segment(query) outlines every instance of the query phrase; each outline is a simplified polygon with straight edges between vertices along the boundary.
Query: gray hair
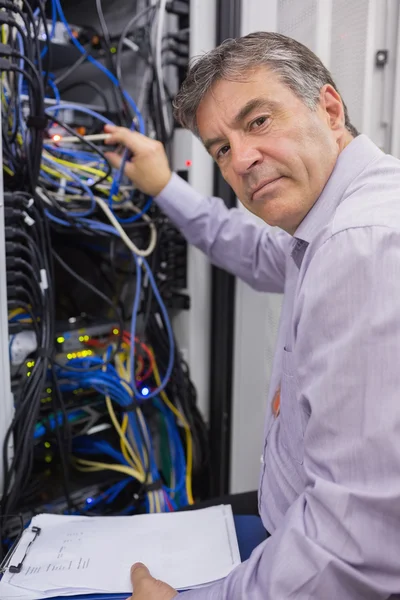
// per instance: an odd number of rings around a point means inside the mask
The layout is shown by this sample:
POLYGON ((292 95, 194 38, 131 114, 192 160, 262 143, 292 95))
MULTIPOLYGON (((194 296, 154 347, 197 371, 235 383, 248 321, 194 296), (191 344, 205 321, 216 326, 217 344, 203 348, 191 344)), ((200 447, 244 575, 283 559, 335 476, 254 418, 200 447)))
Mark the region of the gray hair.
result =
MULTIPOLYGON (((186 78, 174 101, 174 116, 180 124, 198 135, 196 116, 197 110, 202 100, 215 82, 222 79, 234 81, 240 80, 249 69, 265 66, 279 75, 280 79, 311 109, 315 109, 318 103, 320 90, 325 84, 329 84, 338 91, 330 73, 317 56, 307 47, 293 39, 277 33, 267 32, 256 32, 240 38, 226 40, 216 48, 198 58, 191 64, 186 78)), ((346 105, 342 100, 344 111, 346 129, 355 137, 359 134, 350 121, 346 105)))

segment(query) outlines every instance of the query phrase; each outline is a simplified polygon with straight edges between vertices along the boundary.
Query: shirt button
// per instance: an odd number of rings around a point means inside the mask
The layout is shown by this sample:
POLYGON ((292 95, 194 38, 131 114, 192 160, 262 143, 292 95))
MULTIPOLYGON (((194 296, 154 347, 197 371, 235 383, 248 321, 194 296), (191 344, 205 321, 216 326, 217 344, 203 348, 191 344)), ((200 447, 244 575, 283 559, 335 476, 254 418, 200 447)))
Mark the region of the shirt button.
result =
POLYGON ((262 454, 260 457, 260 463, 263 464, 264 464, 264 457, 262 454))

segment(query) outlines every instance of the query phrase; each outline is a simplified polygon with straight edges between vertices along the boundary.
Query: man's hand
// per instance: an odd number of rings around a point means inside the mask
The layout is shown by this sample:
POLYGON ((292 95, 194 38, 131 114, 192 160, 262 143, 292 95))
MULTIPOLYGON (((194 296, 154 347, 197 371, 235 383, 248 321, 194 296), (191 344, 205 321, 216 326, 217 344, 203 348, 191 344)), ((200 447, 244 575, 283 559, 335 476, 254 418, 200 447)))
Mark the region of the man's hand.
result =
POLYGON ((126 600, 170 600, 175 598, 179 593, 167 584, 152 577, 149 572, 146 566, 140 563, 137 563, 131 567, 131 578, 133 589, 133 595, 126 600))
MULTIPOLYGON (((170 180, 172 174, 165 151, 163 144, 160 142, 147 137, 137 132, 133 132, 126 128, 106 125, 104 130, 112 135, 104 141, 105 143, 113 145, 120 144, 126 147, 132 154, 131 160, 126 162, 125 172, 137 188, 147 195, 154 196, 158 195, 170 180)), ((114 152, 108 152, 106 157, 114 168, 119 168, 122 159, 121 156, 114 152)))

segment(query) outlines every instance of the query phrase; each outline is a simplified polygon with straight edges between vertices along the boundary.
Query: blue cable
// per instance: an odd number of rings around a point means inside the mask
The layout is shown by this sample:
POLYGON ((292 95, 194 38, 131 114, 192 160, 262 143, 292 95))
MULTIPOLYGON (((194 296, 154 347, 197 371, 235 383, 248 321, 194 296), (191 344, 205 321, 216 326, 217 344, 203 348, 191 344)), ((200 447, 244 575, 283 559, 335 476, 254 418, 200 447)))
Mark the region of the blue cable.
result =
MULTIPOLYGON (((60 188, 60 182, 58 179, 52 178, 49 174, 42 170, 40 172, 40 176, 51 184, 60 188)), ((81 191, 79 189, 74 187, 70 184, 65 187, 65 191, 69 193, 75 194, 79 191, 81 191)))
POLYGON ((64 148, 64 147, 51 144, 44 144, 43 148, 47 150, 57 151, 57 153, 62 154, 76 158, 78 160, 87 160, 93 162, 97 162, 98 167, 104 167, 105 163, 97 154, 92 153, 81 150, 73 150, 69 148, 64 148))
MULTIPOLYGON (((47 217, 48 218, 52 221, 60 225, 67 227, 71 227, 71 225, 70 223, 59 218, 53 215, 52 214, 48 209, 45 209, 45 213, 47 217)), ((76 225, 79 227, 79 224, 76 225)))
POLYGON ((119 218, 116 214, 118 221, 122 224, 127 224, 135 222, 143 216, 143 214, 147 213, 151 206, 153 201, 152 197, 149 197, 141 211, 128 218, 119 218))
POLYGON ((167 311, 164 303, 160 295, 151 270, 146 260, 133 255, 135 260, 136 268, 136 288, 132 312, 131 329, 131 344, 130 348, 131 372, 131 385, 136 398, 143 401, 147 401, 156 396, 165 388, 170 378, 174 364, 175 347, 172 329, 167 311), (151 392, 147 396, 143 396, 139 391, 136 386, 134 370, 135 360, 135 346, 134 342, 136 334, 136 327, 137 315, 139 310, 141 291, 141 271, 140 260, 144 266, 151 286, 161 311, 168 336, 170 350, 170 354, 167 369, 159 387, 151 392))
POLYGON ((73 110, 87 114, 101 121, 106 124, 113 125, 115 124, 107 118, 93 110, 89 108, 77 104, 67 103, 61 103, 59 104, 53 105, 46 108, 46 115, 50 112, 62 110, 73 110))
POLYGON ((90 209, 86 211, 77 213, 72 211, 68 213, 72 217, 83 217, 91 215, 95 211, 96 204, 93 193, 90 187, 87 186, 80 178, 67 168, 58 164, 46 156, 42 156, 42 159, 57 168, 58 171, 71 178, 83 189, 90 198, 90 209))
MULTIPOLYGON (((58 105, 59 103, 60 105, 61 99, 60 93, 56 84, 51 75, 48 79, 48 84, 51 88, 54 94, 54 97, 58 105)), ((58 111, 57 109, 55 116, 56 118, 58 115, 58 111)))
MULTIPOLYGON (((52 27, 50 33, 50 40, 47 40, 48 42, 53 39, 55 33, 57 16, 56 7, 54 0, 52 0, 52 27)), ((43 59, 46 54, 48 50, 47 44, 43 49, 41 53, 41 59, 43 59)), ((39 9, 35 9, 34 15, 36 18, 39 14, 39 9)))
MULTIPOLYGON (((54 111, 58 112, 58 111, 66 109, 73 109, 89 115, 103 122, 104 123, 113 125, 112 121, 111 121, 102 115, 88 108, 66 103, 59 103, 46 109, 46 115, 54 111)), ((129 155, 129 151, 125 150, 123 154, 121 164, 116 175, 114 176, 110 190, 108 201, 110 208, 112 208, 112 199, 118 192, 123 178, 125 165, 129 155)), ((117 214, 115 215, 119 222, 123 224, 128 224, 137 221, 150 208, 152 200, 150 197, 141 212, 125 219, 121 219, 117 214)), ((76 156, 73 151, 65 151, 64 153, 72 156, 76 156)), ((132 124, 131 128, 133 131, 134 127, 132 124)), ((93 157, 89 155, 91 159, 93 157)))
MULTIPOLYGON (((19 102, 19 114, 20 118, 19 118, 21 129, 21 133, 23 137, 30 134, 29 133, 26 126, 22 108, 22 104, 23 103, 19 102)), ((18 83, 18 97, 20 98, 22 94, 23 90, 23 84, 24 78, 22 73, 16 74, 18 83)), ((20 53, 23 57, 24 53, 24 46, 21 34, 17 32, 17 39, 20 53)), ((19 62, 19 68, 22 69, 24 68, 24 60, 21 58, 19 62)), ((16 126, 16 121, 14 118, 14 122, 16 126)))
POLYGON ((165 486, 167 491, 171 493, 176 493, 181 491, 185 487, 186 479, 186 465, 182 443, 177 428, 174 418, 168 408, 157 398, 155 400, 155 404, 160 411, 164 416, 167 427, 169 439, 173 442, 176 451, 175 464, 175 471, 177 479, 174 489, 165 486))
MULTIPOLYGON (((102 64, 90 55, 88 55, 87 60, 99 68, 115 86, 121 89, 122 94, 133 110, 137 117, 139 125, 139 130, 141 133, 145 133, 145 128, 143 118, 135 103, 129 94, 122 88, 117 78, 102 64)), ((73 44, 82 54, 86 53, 85 49, 73 35, 62 9, 60 0, 54 0, 60 19, 63 23, 73 44)))
MULTIPOLYGON (((112 204, 112 200, 114 196, 118 193, 122 180, 124 173, 126 163, 128 159, 131 155, 131 152, 126 147, 122 156, 121 163, 116 176, 115 176, 111 187, 108 201, 111 208, 112 204)), ((132 123, 130 129, 132 132, 135 128, 134 123, 132 123)))
POLYGON ((9 321, 10 322, 20 321, 22 319, 31 318, 29 314, 25 313, 20 313, 18 314, 13 316, 9 321))

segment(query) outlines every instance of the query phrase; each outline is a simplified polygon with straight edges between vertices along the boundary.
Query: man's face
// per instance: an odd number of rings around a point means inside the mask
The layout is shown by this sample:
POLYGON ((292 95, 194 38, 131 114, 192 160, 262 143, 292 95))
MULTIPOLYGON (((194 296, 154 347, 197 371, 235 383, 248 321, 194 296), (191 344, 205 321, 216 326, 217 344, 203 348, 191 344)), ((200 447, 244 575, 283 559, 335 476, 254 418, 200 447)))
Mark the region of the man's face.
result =
POLYGON ((339 95, 330 85, 322 87, 319 103, 315 110, 310 109, 279 79, 278 75, 263 67, 254 70, 242 81, 219 80, 205 96, 199 106, 196 117, 200 136, 207 149, 217 163, 223 176, 245 207, 271 225, 277 225, 292 234, 318 198, 332 171, 339 153, 353 139, 344 126, 343 109, 339 95))

